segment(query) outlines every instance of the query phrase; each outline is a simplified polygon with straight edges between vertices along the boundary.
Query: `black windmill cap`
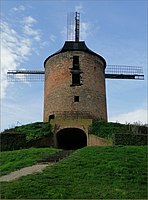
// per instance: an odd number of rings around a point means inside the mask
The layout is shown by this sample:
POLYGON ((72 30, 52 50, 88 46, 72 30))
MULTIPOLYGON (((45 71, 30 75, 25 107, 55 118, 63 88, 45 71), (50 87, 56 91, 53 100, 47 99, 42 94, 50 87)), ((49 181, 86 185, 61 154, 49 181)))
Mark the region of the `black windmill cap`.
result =
POLYGON ((98 54, 89 49, 86 45, 84 41, 74 42, 76 41, 66 41, 64 45, 60 50, 46 58, 46 60, 44 62, 44 67, 45 67, 47 60, 54 56, 64 52, 71 51, 81 51, 86 52, 90 54, 98 56, 102 61, 104 65, 105 68, 106 66, 106 62, 104 58, 98 54))

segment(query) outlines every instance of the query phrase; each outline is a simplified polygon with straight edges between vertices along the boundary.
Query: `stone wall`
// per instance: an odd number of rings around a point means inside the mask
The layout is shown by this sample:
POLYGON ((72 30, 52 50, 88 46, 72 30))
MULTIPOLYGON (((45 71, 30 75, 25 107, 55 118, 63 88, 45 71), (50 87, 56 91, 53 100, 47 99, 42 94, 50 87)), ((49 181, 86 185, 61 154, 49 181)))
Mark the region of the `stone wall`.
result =
POLYGON ((26 148, 34 147, 37 148, 53 147, 55 146, 53 138, 53 136, 43 136, 43 137, 33 140, 31 140, 27 142, 26 143, 26 148))
POLYGON ((103 138, 101 138, 97 136, 90 134, 88 136, 88 146, 111 146, 112 144, 113 143, 103 138))
POLYGON ((73 112, 80 112, 85 114, 87 118, 107 120, 106 99, 105 84, 104 65, 99 57, 82 51, 69 51, 67 52, 63 52, 58 54, 51 57, 46 61, 45 70, 45 76, 44 99, 44 122, 47 122, 49 118, 49 115, 54 114, 58 116, 58 112, 63 113, 64 111, 73 112), (71 71, 73 60, 73 56, 79 56, 80 70, 81 68, 82 85, 78 86, 71 86, 72 82, 72 76, 71 71), (79 102, 74 102, 74 96, 79 96, 79 102))

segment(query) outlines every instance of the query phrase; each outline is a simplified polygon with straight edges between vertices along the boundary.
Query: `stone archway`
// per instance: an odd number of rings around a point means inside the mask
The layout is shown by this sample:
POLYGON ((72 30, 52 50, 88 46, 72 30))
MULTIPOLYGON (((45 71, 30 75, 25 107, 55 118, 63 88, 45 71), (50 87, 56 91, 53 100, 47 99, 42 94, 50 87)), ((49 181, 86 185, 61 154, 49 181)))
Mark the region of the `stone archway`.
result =
POLYGON ((85 146, 87 146, 87 136, 86 134, 82 129, 78 128, 64 128, 60 130, 59 130, 56 135, 56 143, 58 148, 65 149, 77 149, 81 148, 85 146))

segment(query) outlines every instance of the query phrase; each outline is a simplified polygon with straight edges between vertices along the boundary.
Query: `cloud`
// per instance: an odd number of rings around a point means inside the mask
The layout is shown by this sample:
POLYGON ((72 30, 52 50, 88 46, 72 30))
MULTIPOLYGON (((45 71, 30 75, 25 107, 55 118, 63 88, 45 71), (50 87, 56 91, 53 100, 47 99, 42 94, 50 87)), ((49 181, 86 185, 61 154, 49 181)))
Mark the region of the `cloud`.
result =
POLYGON ((51 34, 49 38, 52 42, 55 42, 57 37, 55 35, 51 34))
POLYGON ((32 18, 34 17, 28 16, 26 17, 25 17, 23 21, 24 21, 24 23, 29 25, 30 26, 38 21, 35 20, 37 19, 32 18))
MULTIPOLYGON (((18 104, 17 102, 11 101, 11 103, 5 102, 3 102, 2 111, 3 114, 1 119, 1 123, 0 130, 1 132, 6 129, 9 128, 13 128, 18 125, 21 125, 30 123, 38 121, 42 121, 42 107, 40 103, 40 101, 43 101, 39 98, 37 98, 37 99, 32 105, 32 99, 28 100, 28 101, 31 106, 31 110, 30 107, 29 108, 28 104, 24 104, 22 101, 22 104, 18 104)), ((33 95, 32 98, 34 98, 33 95)))
POLYGON ((30 36, 35 37, 33 38, 37 41, 40 41, 40 30, 36 29, 33 28, 35 27, 33 27, 36 22, 37 22, 33 17, 29 16, 25 17, 23 21, 24 23, 24 31, 23 29, 24 33, 28 36, 30 36))
POLYGON ((89 22, 81 22, 80 25, 80 39, 82 40, 86 40, 86 39, 88 36, 90 32, 90 26, 89 22))
POLYGON ((25 11, 25 6, 21 5, 20 6, 12 8, 12 11, 17 12, 25 11))
POLYGON ((36 44, 36 41, 40 41, 40 31, 35 29, 33 29, 33 24, 36 23, 36 20, 30 16, 24 18, 23 22, 24 22, 22 27, 18 27, 21 28, 22 33, 18 33, 18 31, 11 25, 7 22, 3 20, 1 20, 1 26, 0 24, 1 32, 1 84, 2 82, 1 89, 1 98, 5 98, 6 96, 7 89, 10 83, 7 80, 7 71, 11 69, 11 70, 15 70, 19 68, 19 66, 27 60, 34 50, 34 44, 36 44))
POLYGON ((147 124, 148 122, 148 114, 147 116, 148 112, 147 109, 137 109, 139 110, 135 110, 127 113, 120 114, 116 116, 111 117, 110 116, 109 121, 115 122, 117 121, 121 123, 131 123, 138 122, 143 124, 147 124))

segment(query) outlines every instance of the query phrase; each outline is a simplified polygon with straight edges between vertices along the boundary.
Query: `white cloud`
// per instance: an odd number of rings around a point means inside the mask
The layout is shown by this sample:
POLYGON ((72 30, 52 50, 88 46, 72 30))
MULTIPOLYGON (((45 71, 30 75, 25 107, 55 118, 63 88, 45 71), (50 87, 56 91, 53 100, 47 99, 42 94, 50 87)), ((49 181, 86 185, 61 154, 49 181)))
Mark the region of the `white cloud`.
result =
POLYGON ((87 22, 81 22, 80 25, 80 39, 82 40, 86 40, 86 39, 88 36, 90 32, 90 24, 87 22))
POLYGON ((30 25, 30 26, 38 21, 35 20, 37 19, 32 18, 34 17, 28 16, 24 18, 24 23, 30 25))
POLYGON ((25 39, 22 38, 20 46, 18 49, 19 53, 21 56, 22 57, 25 59, 26 59, 26 55, 32 54, 31 53, 31 43, 30 39, 24 38, 25 39))
POLYGON ((24 22, 24 26, 20 27, 22 31, 22 34, 18 33, 10 24, 2 20, 1 21, 1 70, 1 98, 4 98, 6 95, 7 89, 10 83, 7 80, 7 71, 11 69, 11 70, 15 70, 26 60, 27 60, 34 50, 34 42, 39 41, 40 39, 40 31, 32 28, 33 24, 36 23, 36 20, 30 16, 26 17, 25 16, 24 22), (25 36, 23 33, 24 29, 23 28, 25 27, 27 31, 27 27, 28 27, 28 31, 25 36))
POLYGON ((33 17, 29 16, 25 17, 23 21, 24 23, 24 32, 27 36, 31 36, 35 38, 34 39, 37 41, 40 41, 40 30, 36 29, 33 27, 36 22, 37 22, 33 17))
POLYGON ((135 110, 127 113, 119 114, 118 116, 114 116, 109 118, 109 121, 115 122, 119 121, 117 122, 124 123, 131 123, 138 122, 144 124, 148 124, 148 113, 147 109, 137 109, 139 110, 135 110))
POLYGON ((55 42, 56 40, 56 36, 52 34, 51 34, 49 38, 52 42, 55 42))
POLYGON ((12 11, 18 12, 23 11, 25 11, 25 6, 21 5, 20 6, 12 8, 12 11))
POLYGON ((18 125, 21 125, 37 121, 42 121, 42 107, 40 103, 40 98, 39 98, 32 104, 31 100, 28 100, 31 105, 31 110, 30 107, 29 108, 28 104, 18 104, 17 102, 11 101, 11 103, 1 102, 3 103, 2 110, 3 116, 2 114, 0 130, 1 132, 6 129, 9 128, 13 128, 18 125))

